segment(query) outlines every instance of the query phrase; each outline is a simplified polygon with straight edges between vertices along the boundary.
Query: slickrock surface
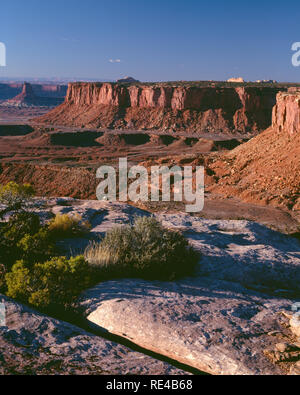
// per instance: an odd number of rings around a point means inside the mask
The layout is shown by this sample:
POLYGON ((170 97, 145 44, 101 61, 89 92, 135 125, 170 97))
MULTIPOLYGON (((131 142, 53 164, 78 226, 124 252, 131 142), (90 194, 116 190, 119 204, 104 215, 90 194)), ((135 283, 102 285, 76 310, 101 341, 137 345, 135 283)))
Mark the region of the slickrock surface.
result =
POLYGON ((282 370, 268 360, 264 353, 265 349, 274 345, 275 339, 267 334, 275 330, 282 331, 279 311, 290 308, 290 302, 280 299, 273 299, 249 291, 237 284, 203 277, 205 278, 190 279, 175 283, 146 282, 135 280, 114 281, 101 284, 84 294, 87 317, 90 322, 110 332, 126 338, 143 347, 162 354, 206 372, 216 375, 230 375, 245 374, 249 375, 284 374, 282 370))
MULTIPOLYGON (((158 353, 205 372, 213 374, 295 374, 300 355, 296 348, 294 329, 290 322, 295 304, 300 302, 300 245, 297 240, 248 221, 207 220, 182 213, 172 214, 161 214, 157 216, 165 227, 183 232, 193 246, 202 252, 203 256, 193 277, 174 282, 150 282, 137 279, 128 279, 105 282, 85 292, 80 299, 80 310, 93 329, 108 331, 151 351, 158 353), (293 348, 278 349, 278 343, 287 343, 293 348)), ((13 356, 20 350, 16 345, 20 335, 22 344, 28 345, 22 336, 30 340, 31 347, 21 350, 21 356, 16 359, 18 366, 30 350, 35 357, 34 364, 30 358, 27 366, 29 371, 35 366, 43 372, 54 357, 60 361, 53 369, 60 370, 63 360, 63 372, 122 372, 138 373, 165 372, 179 374, 167 365, 148 365, 147 359, 139 354, 128 352, 116 367, 112 358, 120 347, 74 328, 75 334, 70 340, 69 325, 42 316, 14 304, 13 311, 21 309, 22 318, 15 319, 11 327, 13 339, 8 344, 4 333, 1 338, 9 358, 4 365, 17 369, 13 356), (100 361, 89 356, 101 355, 100 361), (80 359, 81 371, 75 362, 80 359), (103 347, 110 350, 109 354, 103 351, 103 347), (16 337, 14 330, 22 332, 16 337), (136 363, 137 354, 141 359, 136 363), (86 361, 83 365, 80 356, 86 361), (85 336, 87 340, 83 341, 81 336, 85 336), (128 354, 133 359, 127 360, 128 354)), ((79 214, 91 223, 90 238, 63 240, 61 247, 73 254, 81 253, 90 240, 104 235, 106 231, 116 225, 130 223, 136 215, 149 215, 149 213, 124 204, 94 201, 80 201, 58 198, 45 200, 47 207, 38 209, 41 217, 46 220, 50 212, 73 215, 79 214)), ((26 365, 20 365, 24 371, 26 365)))
POLYGON ((211 132, 215 134, 219 133, 250 133, 263 130, 271 125, 271 115, 279 88, 267 87, 258 88, 250 87, 223 88, 171 85, 166 84, 150 85, 135 84, 127 85, 106 83, 71 83, 64 103, 46 115, 36 119, 40 123, 72 126, 139 130, 144 129, 153 129, 175 131, 187 131, 196 133, 211 132))
MULTIPOLYGON (((256 223, 242 220, 209 220, 191 216, 185 213, 159 214, 155 216, 168 228, 181 231, 195 248, 199 249, 204 255, 199 268, 199 274, 225 281, 232 281, 257 290, 275 293, 281 290, 286 295, 300 294, 300 245, 298 240, 267 228, 256 223)), ((150 215, 149 213, 126 204, 95 201, 80 201, 64 198, 47 200, 53 214, 80 215, 84 221, 89 221, 91 225, 90 237, 104 236, 105 232, 114 226, 131 223, 136 215, 141 216, 150 215)), ((75 254, 80 252, 80 242, 88 242, 88 240, 80 239, 75 241, 70 240, 70 246, 66 243, 65 247, 71 249, 75 254)), ((41 215, 47 214, 49 209, 41 211, 41 215)))
MULTIPOLYGON (((182 230, 194 247, 202 251, 203 256, 195 277, 175 282, 149 282, 138 280, 113 281, 101 284, 85 293, 80 302, 85 315, 92 324, 129 340, 145 348, 162 354, 203 371, 214 374, 287 374, 287 369, 272 362, 265 351, 273 348, 284 338, 292 335, 288 320, 281 314, 282 310, 292 315, 292 306, 300 300, 300 245, 298 241, 256 224, 245 221, 231 221, 205 220, 184 214, 168 215, 158 216, 165 227, 182 230)), ((101 202, 86 202, 78 207, 72 205, 65 207, 54 204, 53 212, 73 214, 77 211, 92 223, 92 234, 103 234, 114 225, 129 222, 136 213, 134 209, 126 205, 101 202)), ((141 211, 137 214, 148 215, 141 211)))
POLYGON ((158 374, 167 375, 171 374, 178 375, 186 373, 165 363, 131 350, 125 347, 91 334, 70 324, 43 315, 5 297, 0 295, 0 303, 4 303, 6 307, 6 327, 0 327, 0 375, 7 374, 27 374, 31 375, 42 374, 101 375, 114 374, 118 375, 133 374, 158 374))

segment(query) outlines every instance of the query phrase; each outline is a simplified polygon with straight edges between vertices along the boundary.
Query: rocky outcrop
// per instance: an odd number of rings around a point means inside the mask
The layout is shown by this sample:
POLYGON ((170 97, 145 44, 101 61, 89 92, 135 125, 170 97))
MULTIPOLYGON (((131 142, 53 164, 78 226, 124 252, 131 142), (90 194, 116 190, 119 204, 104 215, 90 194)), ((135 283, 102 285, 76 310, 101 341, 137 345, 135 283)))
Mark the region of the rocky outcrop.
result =
POLYGON ((89 333, 75 326, 62 321, 51 318, 0 295, 0 302, 5 305, 5 326, 0 326, 0 375, 9 374, 20 375, 107 375, 111 374, 115 375, 140 374, 182 375, 184 372, 165 363, 131 350, 127 348, 89 333))
POLYGON ((71 83, 64 104, 48 114, 35 120, 43 123, 76 126, 131 129, 152 129, 180 131, 199 133, 229 133, 233 132, 248 133, 260 131, 270 126, 272 109, 276 100, 277 88, 255 87, 219 88, 163 84, 135 85, 128 85, 105 83, 71 83))
MULTIPOLYGON (((158 216, 164 227, 181 231, 195 248, 201 251, 203 256, 193 277, 171 282, 150 282, 137 279, 129 279, 104 282, 82 294, 81 305, 84 316, 95 333, 100 334, 104 330, 130 341, 149 350, 208 373, 217 374, 287 374, 291 367, 293 372, 298 372, 293 350, 292 362, 285 359, 290 350, 280 355, 280 363, 274 362, 272 354, 281 342, 294 343, 289 326, 293 309, 300 296, 300 247, 297 240, 270 230, 253 222, 239 221, 206 220, 182 213, 172 215, 162 214, 158 216)), ((148 374, 153 373, 182 374, 178 370, 157 362, 63 322, 51 319, 4 298, 8 310, 7 319, 8 328, 0 329, 0 372, 19 373, 101 373, 129 373, 148 374)), ((67 252, 80 253, 91 240, 103 235, 114 226, 131 223, 135 215, 146 216, 150 214, 125 204, 94 201, 76 201, 65 198, 42 199, 36 210, 44 220, 55 214, 79 215, 91 224, 91 232, 83 238, 62 240, 60 245, 67 252)))
POLYGON ((285 132, 291 135, 296 134, 300 134, 300 90, 294 89, 290 89, 288 93, 281 92, 277 96, 277 101, 276 105, 273 110, 273 114, 272 127, 280 132, 285 132))
POLYGON ((282 300, 273 300, 246 290, 234 283, 228 283, 208 278, 199 278, 195 280, 188 280, 177 283, 152 283, 135 280, 114 281, 100 284, 85 294, 83 304, 86 308, 87 318, 90 323, 129 340, 145 348, 160 353, 210 374, 219 375, 250 375, 285 374, 267 359, 264 353, 265 348, 274 345, 274 339, 267 334, 274 331, 282 332, 279 312, 283 308, 288 309, 289 303, 282 300))
POLYGON ((13 103, 36 104, 37 98, 33 91, 31 84, 25 82, 22 89, 22 92, 18 95, 12 99, 7 102, 13 103))
POLYGON ((212 164, 209 169, 214 176, 213 185, 207 185, 208 189, 226 196, 237 196, 247 201, 262 204, 270 204, 276 206, 281 206, 291 209, 300 214, 300 96, 300 92, 293 90, 288 93, 279 93, 277 97, 277 103, 273 111, 272 127, 246 143, 236 148, 212 164))
MULTIPOLYGON (((174 282, 150 282, 139 280, 119 280, 102 283, 82 295, 81 304, 85 315, 92 326, 126 338, 143 347, 167 356, 208 373, 219 375, 248 374, 252 375, 279 374, 287 374, 290 368, 288 363, 282 366, 271 361, 264 351, 276 348, 279 342, 292 336, 289 326, 289 320, 283 315, 282 311, 292 314, 292 305, 299 300, 300 264, 299 254, 300 248, 297 241, 259 225, 245 221, 214 221, 197 218, 185 214, 165 215, 158 216, 165 227, 182 231, 194 247, 204 253, 194 277, 174 282)), ((86 202, 81 206, 80 215, 92 222, 92 233, 102 234, 116 224, 128 223, 136 213, 127 205, 98 202, 93 207, 98 213, 92 210, 91 202, 86 202)), ((55 212, 72 214, 79 208, 75 206, 53 208, 55 212)))

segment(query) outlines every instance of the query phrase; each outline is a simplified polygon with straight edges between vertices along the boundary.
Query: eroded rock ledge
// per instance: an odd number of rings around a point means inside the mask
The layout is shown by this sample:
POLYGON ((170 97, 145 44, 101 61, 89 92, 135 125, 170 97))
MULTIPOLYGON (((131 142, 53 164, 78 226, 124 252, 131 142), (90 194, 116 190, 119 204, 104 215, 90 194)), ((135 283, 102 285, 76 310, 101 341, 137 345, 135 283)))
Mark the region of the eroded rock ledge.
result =
POLYGON ((275 104, 279 88, 267 87, 250 87, 224 88, 171 85, 164 84, 160 85, 128 85, 105 83, 70 83, 65 102, 60 106, 44 116, 36 119, 37 122, 51 124, 102 128, 127 129, 151 129, 181 131, 181 130, 198 133, 210 132, 215 133, 230 133, 234 132, 245 133, 263 130, 271 125, 272 108, 275 104))

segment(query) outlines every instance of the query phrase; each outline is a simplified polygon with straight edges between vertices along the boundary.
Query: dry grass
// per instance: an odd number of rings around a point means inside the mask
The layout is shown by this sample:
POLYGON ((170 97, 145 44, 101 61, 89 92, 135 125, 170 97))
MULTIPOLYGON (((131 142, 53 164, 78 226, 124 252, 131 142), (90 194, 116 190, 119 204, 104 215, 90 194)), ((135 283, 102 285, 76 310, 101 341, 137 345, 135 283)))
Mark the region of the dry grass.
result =
POLYGON ((107 232, 105 238, 99 243, 93 243, 89 245, 85 252, 85 258, 100 277, 123 277, 121 278, 137 277, 155 280, 168 280, 192 274, 195 266, 199 262, 200 254, 194 251, 182 234, 163 228, 161 224, 153 218, 145 217, 137 217, 132 226, 119 226, 114 228, 107 232))
POLYGON ((49 224, 49 230, 53 238, 57 239, 62 238, 68 238, 79 237, 84 235, 89 232, 91 226, 88 221, 83 221, 81 216, 79 215, 70 216, 66 214, 60 215, 62 214, 57 214, 53 220, 49 224))

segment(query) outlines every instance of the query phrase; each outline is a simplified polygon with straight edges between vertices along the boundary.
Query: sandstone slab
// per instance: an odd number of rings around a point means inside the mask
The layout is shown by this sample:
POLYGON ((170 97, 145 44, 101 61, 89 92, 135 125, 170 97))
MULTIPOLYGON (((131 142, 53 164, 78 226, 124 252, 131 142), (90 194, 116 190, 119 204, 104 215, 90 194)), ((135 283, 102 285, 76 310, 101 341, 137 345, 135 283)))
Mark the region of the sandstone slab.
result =
POLYGON ((153 283, 135 280, 114 281, 102 284, 85 293, 83 303, 88 319, 91 323, 112 333, 124 337, 145 348, 162 354, 211 374, 224 375, 232 375, 241 374, 250 375, 283 373, 278 367, 270 362, 263 353, 265 349, 272 346, 276 340, 267 334, 272 331, 281 331, 280 320, 280 311, 290 308, 290 302, 282 299, 268 298, 245 289, 237 284, 206 278, 201 279, 190 279, 175 283, 153 283))
MULTIPOLYGON (((203 258, 194 277, 175 282, 151 282, 130 279, 103 283, 84 293, 81 299, 81 305, 84 313, 91 325, 125 338, 147 349, 157 352, 208 373, 220 375, 231 374, 259 375, 266 374, 287 374, 285 370, 271 361, 265 354, 265 349, 274 349, 282 339, 285 326, 283 311, 291 313, 294 305, 299 300, 300 258, 300 246, 297 240, 270 230, 260 225, 246 221, 227 221, 207 220, 183 214, 163 214, 158 216, 164 226, 182 231, 194 247, 203 253, 203 258), (274 336, 269 333, 279 334, 274 336)), ((108 224, 103 217, 103 230, 105 231, 113 224, 108 224)), ((102 223, 96 225, 99 233, 102 229, 102 223)))
POLYGON ((0 295, 0 303, 5 303, 6 313, 6 326, 0 326, 0 375, 7 374, 25 374, 36 375, 41 374, 78 375, 101 375, 116 374, 120 375, 131 374, 147 374, 180 375, 186 373, 165 363, 131 350, 125 347, 91 334, 73 325, 46 316, 0 295))

